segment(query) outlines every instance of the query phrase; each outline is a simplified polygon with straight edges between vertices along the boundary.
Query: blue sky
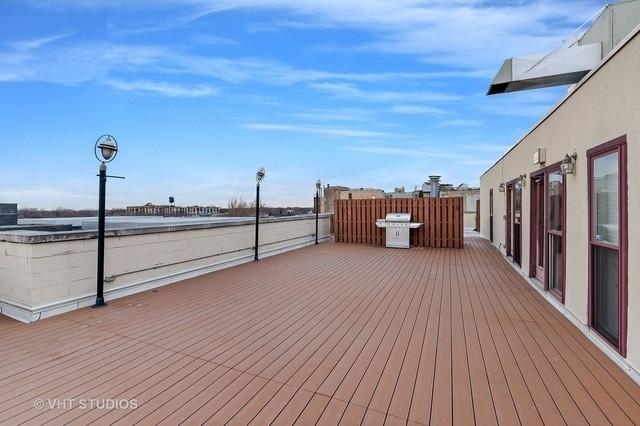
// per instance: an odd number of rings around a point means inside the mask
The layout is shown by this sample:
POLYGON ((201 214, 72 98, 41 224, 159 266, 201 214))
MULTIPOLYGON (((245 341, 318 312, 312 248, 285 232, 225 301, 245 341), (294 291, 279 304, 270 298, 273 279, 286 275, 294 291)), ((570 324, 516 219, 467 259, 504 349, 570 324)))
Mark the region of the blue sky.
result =
POLYGON ((262 193, 268 205, 310 205, 315 181, 337 185, 380 187, 387 190, 403 185, 410 190, 431 174, 441 174, 447 182, 477 184, 481 173, 567 91, 564 87, 489 97, 483 95, 505 57, 543 52, 555 47, 605 3, 600 1, 523 1, 497 2, 466 0, 0 0, 0 202, 17 202, 24 207, 96 207, 97 163, 93 155, 94 140, 103 133, 112 133, 121 145, 118 157, 110 166, 110 173, 126 175, 126 181, 109 181, 109 207, 164 201, 172 194, 179 204, 225 205, 230 197, 253 197, 255 170, 262 165, 268 170, 262 193))

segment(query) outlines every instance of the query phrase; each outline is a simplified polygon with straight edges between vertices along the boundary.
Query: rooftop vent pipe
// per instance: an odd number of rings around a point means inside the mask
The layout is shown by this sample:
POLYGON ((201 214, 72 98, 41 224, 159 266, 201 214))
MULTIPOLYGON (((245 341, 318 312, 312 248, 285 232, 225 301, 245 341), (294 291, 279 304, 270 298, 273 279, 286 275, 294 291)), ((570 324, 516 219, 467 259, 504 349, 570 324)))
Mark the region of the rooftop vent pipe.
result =
POLYGON ((430 197, 434 198, 438 198, 440 195, 440 183, 439 183, 441 176, 433 175, 429 176, 430 184, 430 197))

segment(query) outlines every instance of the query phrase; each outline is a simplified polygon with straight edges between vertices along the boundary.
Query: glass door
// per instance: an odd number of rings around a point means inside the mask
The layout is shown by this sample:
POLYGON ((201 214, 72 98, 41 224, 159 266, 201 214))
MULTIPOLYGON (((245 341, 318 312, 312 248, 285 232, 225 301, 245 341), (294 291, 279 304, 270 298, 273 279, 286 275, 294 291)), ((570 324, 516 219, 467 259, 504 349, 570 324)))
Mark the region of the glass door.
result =
POLYGON ((531 270, 530 275, 536 278, 541 282, 544 282, 544 278, 545 264, 544 260, 545 248, 545 208, 544 175, 540 175, 532 179, 532 193, 531 216, 531 246, 532 250, 531 263, 531 270))
POLYGON ((512 210, 513 188, 513 184, 508 184, 506 191, 506 256, 512 256, 512 229, 513 223, 512 210))
POLYGON ((556 296, 564 303, 564 233, 565 226, 564 221, 565 216, 564 211, 565 198, 564 189, 564 177, 559 170, 547 173, 547 194, 546 198, 547 216, 546 236, 547 240, 547 264, 546 288, 556 296))
POLYGON ((622 341, 623 327, 626 333, 626 264, 623 241, 626 241, 626 205, 623 204, 626 199, 622 190, 626 185, 626 178, 622 180, 622 145, 609 150, 589 157, 590 171, 589 175, 590 185, 590 244, 591 326, 622 353, 626 350, 622 341))
POLYGON ((513 261, 521 267, 521 242, 522 208, 522 187, 520 183, 516 183, 514 186, 513 197, 513 261))
POLYGON ((493 244, 494 239, 493 234, 493 189, 491 188, 489 192, 489 217, 490 221, 489 226, 489 232, 490 240, 493 244))

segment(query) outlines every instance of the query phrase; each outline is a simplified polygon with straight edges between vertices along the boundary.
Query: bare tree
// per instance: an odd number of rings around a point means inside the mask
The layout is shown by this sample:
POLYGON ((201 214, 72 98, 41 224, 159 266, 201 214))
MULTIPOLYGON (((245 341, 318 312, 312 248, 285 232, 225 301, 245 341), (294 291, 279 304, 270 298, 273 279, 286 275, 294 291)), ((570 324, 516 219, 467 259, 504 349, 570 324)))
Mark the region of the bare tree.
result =
MULTIPOLYGON (((251 217, 255 216, 255 202, 249 202, 241 198, 231 198, 228 203, 228 208, 227 212, 228 216, 239 217, 251 217)), ((260 203, 261 210, 266 207, 264 203, 260 203)))

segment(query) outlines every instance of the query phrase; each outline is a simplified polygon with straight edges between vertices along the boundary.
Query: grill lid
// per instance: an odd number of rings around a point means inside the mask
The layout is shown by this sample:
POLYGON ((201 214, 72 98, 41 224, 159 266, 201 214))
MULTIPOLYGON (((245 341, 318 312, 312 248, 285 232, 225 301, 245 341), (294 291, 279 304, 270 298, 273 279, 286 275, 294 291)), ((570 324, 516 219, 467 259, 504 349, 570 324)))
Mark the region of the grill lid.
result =
POLYGON ((411 219, 411 214, 409 213, 388 213, 384 219, 388 222, 396 222, 409 223, 411 219))

